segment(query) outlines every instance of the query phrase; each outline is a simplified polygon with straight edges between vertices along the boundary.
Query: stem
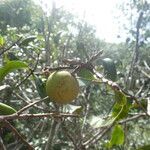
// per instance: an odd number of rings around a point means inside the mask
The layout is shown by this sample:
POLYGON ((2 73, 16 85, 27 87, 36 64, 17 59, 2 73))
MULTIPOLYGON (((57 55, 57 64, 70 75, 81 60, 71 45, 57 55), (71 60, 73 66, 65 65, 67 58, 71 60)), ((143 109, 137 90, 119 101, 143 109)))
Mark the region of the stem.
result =
POLYGON ((36 114, 23 114, 19 115, 15 113, 16 114, 8 115, 0 116, 0 122, 2 122, 6 120, 13 120, 20 119, 18 120, 22 119, 26 119, 25 120, 33 118, 42 118, 46 117, 49 118, 47 117, 55 118, 70 117, 79 117, 79 115, 73 114, 63 113, 59 113, 55 112, 57 113, 46 113, 40 114, 42 113, 36 114))
POLYGON ((6 148, 0 135, 0 149, 2 150, 6 150, 6 148))
POLYGON ((141 24, 143 17, 143 13, 142 11, 139 15, 138 20, 136 26, 136 37, 135 50, 134 50, 131 64, 129 73, 127 78, 127 82, 125 83, 129 83, 128 81, 130 76, 131 78, 131 83, 130 81, 129 88, 130 89, 132 89, 134 85, 135 79, 135 68, 137 61, 138 63, 139 53, 139 40, 140 30, 141 24))
POLYGON ((57 122, 54 118, 52 121, 52 123, 49 134, 47 143, 45 149, 46 150, 53 150, 53 142, 59 127, 60 123, 58 123, 58 120, 57 122))

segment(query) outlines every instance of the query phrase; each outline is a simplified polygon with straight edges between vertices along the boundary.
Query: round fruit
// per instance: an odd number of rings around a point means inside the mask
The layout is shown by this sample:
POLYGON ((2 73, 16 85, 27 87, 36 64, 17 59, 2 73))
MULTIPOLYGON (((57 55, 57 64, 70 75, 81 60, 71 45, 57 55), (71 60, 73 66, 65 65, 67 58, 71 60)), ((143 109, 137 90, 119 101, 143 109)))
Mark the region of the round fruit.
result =
POLYGON ((46 83, 46 92, 47 94, 50 98, 52 100, 55 102, 62 104, 66 104, 71 102, 72 101, 77 97, 79 90, 79 85, 77 80, 67 71, 55 71, 57 72, 53 72, 49 77, 46 83))

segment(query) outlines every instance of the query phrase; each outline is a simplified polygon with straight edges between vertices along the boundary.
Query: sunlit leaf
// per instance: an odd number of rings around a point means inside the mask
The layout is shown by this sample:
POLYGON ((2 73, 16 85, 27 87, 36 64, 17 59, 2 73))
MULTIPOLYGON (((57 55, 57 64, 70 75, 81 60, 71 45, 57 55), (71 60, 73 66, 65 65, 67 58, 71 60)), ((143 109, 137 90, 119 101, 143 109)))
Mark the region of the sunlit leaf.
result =
POLYGON ((111 139, 108 144, 108 147, 111 148, 112 146, 116 146, 121 145, 124 143, 124 132, 121 125, 115 125, 112 132, 111 137, 111 139))
POLYGON ((129 108, 129 106, 127 105, 120 105, 117 103, 116 103, 113 108, 112 112, 112 116, 116 119, 114 120, 119 120, 124 118, 128 116, 129 108))
POLYGON ((3 103, 0 103, 0 115, 9 115, 17 112, 16 111, 16 110, 10 106, 3 103))
POLYGON ((111 116, 111 117, 108 118, 102 122, 101 127, 103 127, 111 125, 115 120, 115 118, 111 116))
POLYGON ((25 63, 21 61, 8 61, 4 66, 0 68, 0 82, 4 79, 7 74, 15 70, 24 68, 28 68, 28 65, 25 63))
POLYGON ((63 107, 65 108, 67 112, 74 114, 80 115, 83 109, 82 106, 71 105, 69 104, 63 107))
POLYGON ((89 121, 89 123, 93 128, 97 128, 102 127, 102 124, 104 120, 99 116, 92 116, 89 121))
POLYGON ((0 47, 2 47, 3 46, 5 42, 3 37, 0 35, 0 47))

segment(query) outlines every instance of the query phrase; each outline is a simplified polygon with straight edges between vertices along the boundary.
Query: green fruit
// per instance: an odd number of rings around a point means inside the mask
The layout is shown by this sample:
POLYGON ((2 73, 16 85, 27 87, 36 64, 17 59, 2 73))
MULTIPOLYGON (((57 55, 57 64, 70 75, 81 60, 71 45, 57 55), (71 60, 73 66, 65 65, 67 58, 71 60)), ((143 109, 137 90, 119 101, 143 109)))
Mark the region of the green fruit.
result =
POLYGON ((16 111, 16 110, 8 105, 4 104, 5 103, 0 103, 0 115, 10 115, 17 112, 16 111))
POLYGON ((115 64, 113 60, 109 58, 106 58, 102 59, 104 70, 104 74, 105 72, 106 78, 107 78, 113 81, 116 81, 117 75, 116 68, 115 64))
POLYGON ((57 72, 53 72, 49 77, 46 83, 46 91, 47 95, 51 98, 50 99, 57 103, 62 104, 66 104, 71 102, 77 97, 79 90, 79 85, 77 80, 67 71, 55 71, 57 72))

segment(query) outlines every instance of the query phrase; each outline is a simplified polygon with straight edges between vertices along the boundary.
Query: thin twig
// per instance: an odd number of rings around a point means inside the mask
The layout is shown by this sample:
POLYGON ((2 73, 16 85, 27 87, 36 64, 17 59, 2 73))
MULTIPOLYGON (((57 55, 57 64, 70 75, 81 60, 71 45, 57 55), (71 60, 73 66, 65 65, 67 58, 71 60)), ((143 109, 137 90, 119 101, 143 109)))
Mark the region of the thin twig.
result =
POLYGON ((6 148, 0 135, 0 149, 2 150, 6 150, 6 148))
POLYGON ((28 150, 33 150, 34 148, 26 141, 14 127, 6 120, 4 122, 7 127, 21 140, 24 144, 28 146, 28 150))
POLYGON ((92 137, 87 141, 84 143, 82 144, 85 146, 87 146, 96 142, 102 138, 111 128, 116 122, 116 120, 122 111, 123 110, 123 106, 122 108, 115 118, 113 120, 111 124, 107 126, 106 125, 106 129, 105 127, 101 132, 101 130, 98 132, 92 137))
POLYGON ((136 38, 135 49, 133 53, 132 60, 129 73, 127 77, 127 82, 125 83, 128 83, 129 77, 131 77, 131 81, 129 85, 129 89, 133 88, 132 87, 132 83, 133 85, 135 78, 134 80, 135 72, 135 68, 137 61, 138 63, 139 53, 139 41, 140 31, 141 25, 143 18, 143 12, 140 12, 137 22, 136 27, 136 38))
POLYGON ((73 135, 71 135, 67 128, 65 124, 64 125, 63 123, 62 128, 64 132, 65 135, 66 133, 66 135, 72 142, 76 150, 78 148, 77 145, 77 144, 76 140, 75 140, 73 135))
MULTIPOLYGON (((30 101, 27 100, 22 97, 22 96, 15 92, 13 92, 13 94, 24 102, 28 105, 31 104, 30 101)), ((32 106, 41 110, 43 110, 45 109, 39 106, 34 106, 34 105, 32 106)))
POLYGON ((17 112, 18 116, 19 115, 24 111, 28 109, 34 105, 38 103, 42 102, 48 99, 48 97, 46 97, 41 100, 36 101, 24 107, 18 111, 17 112))
POLYGON ((138 119, 142 117, 146 117, 147 115, 144 114, 146 113, 143 113, 136 115, 132 117, 125 119, 119 122, 121 124, 123 124, 134 120, 138 119))
POLYGON ((52 149, 53 145, 54 139, 57 134, 58 133, 56 133, 60 123, 54 119, 53 119, 51 124, 51 128, 50 129, 48 138, 47 143, 45 149, 46 150, 53 150, 53 147, 52 149))
POLYGON ((19 43, 19 41, 23 38, 21 37, 18 39, 7 48, 2 50, 0 53, 0 56, 5 53, 5 52, 9 50, 15 45, 18 43, 19 43))
POLYGON ((93 55, 89 60, 88 63, 93 63, 91 62, 98 60, 96 59, 101 59, 98 57, 101 57, 99 56, 103 54, 103 50, 100 50, 97 54, 93 55))
POLYGON ((33 69, 30 69, 30 73, 18 84, 14 87, 17 88, 22 84, 33 74, 37 67, 39 60, 39 53, 38 55, 38 59, 36 61, 35 65, 33 69))
POLYGON ((150 68, 146 61, 144 61, 144 64, 146 68, 150 71, 150 68))

